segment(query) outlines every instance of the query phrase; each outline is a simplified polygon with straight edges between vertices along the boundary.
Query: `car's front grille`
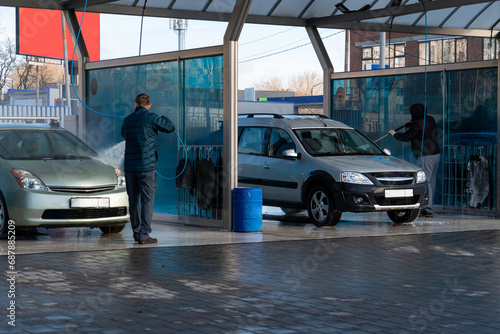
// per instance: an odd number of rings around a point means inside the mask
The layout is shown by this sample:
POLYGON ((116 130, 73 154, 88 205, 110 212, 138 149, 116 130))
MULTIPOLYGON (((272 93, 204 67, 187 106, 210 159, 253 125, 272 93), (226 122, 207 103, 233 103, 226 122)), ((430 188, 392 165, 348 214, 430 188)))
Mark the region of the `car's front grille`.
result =
POLYGON ((414 172, 380 172, 370 174, 375 178, 381 183, 385 185, 408 185, 413 183, 414 177, 414 172))
POLYGON ((50 187, 48 188, 52 191, 58 192, 77 193, 94 193, 108 191, 115 189, 115 185, 106 185, 108 186, 87 187, 50 187))
POLYGON ((51 209, 45 210, 42 216, 42 219, 83 219, 104 218, 124 216, 127 214, 127 207, 118 207, 116 208, 89 208, 67 209, 51 209))
POLYGON ((376 201, 378 205, 383 206, 404 205, 410 205, 418 203, 419 197, 419 195, 415 195, 411 197, 395 198, 387 198, 383 196, 375 196, 375 201, 376 201))

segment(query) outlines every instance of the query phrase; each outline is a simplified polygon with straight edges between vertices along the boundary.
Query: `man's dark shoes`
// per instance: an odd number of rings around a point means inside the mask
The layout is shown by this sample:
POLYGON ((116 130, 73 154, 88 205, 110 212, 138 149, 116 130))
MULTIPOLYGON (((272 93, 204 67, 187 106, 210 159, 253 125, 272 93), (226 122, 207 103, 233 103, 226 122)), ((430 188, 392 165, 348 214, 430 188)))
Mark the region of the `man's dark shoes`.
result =
POLYGON ((425 217, 434 217, 434 212, 429 211, 425 209, 424 209, 420 212, 420 216, 425 217))
POLYGON ((139 244, 155 244, 159 241, 155 238, 148 237, 147 239, 139 240, 139 244))

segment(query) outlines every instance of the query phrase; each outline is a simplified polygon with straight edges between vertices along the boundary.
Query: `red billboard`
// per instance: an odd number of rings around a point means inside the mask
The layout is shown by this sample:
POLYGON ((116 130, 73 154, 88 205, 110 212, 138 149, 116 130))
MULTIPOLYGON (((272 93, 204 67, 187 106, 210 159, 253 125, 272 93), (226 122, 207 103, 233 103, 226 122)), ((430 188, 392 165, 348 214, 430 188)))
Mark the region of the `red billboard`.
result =
MULTIPOLYGON (((17 54, 34 56, 57 59, 64 59, 61 11, 24 8, 17 8, 16 12, 17 20, 17 44, 17 54)), ((84 18, 82 32, 90 57, 90 61, 98 61, 100 58, 99 27, 99 14, 86 12, 84 18)), ((73 56, 74 46, 68 29, 66 25, 68 57, 71 60, 73 56)), ((78 22, 81 22, 83 12, 76 12, 78 22)), ((77 60, 77 54, 74 59, 77 60)))

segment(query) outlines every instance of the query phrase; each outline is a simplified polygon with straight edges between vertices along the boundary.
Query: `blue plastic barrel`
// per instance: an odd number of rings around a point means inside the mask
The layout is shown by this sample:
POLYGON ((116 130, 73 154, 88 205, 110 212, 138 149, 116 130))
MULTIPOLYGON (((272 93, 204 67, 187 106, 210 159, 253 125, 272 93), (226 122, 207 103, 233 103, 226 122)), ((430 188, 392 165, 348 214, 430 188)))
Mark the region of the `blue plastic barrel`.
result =
POLYGON ((259 188, 235 188, 233 191, 233 230, 237 232, 255 232, 262 231, 262 190, 259 188))

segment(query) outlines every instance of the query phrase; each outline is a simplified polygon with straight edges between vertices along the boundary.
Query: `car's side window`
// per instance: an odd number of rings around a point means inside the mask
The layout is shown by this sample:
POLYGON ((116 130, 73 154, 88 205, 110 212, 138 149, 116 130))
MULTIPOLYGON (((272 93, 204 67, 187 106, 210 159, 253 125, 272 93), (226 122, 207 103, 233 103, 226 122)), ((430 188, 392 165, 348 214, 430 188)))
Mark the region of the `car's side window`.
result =
POLYGON ((257 155, 264 155, 264 145, 267 128, 263 127, 247 127, 242 130, 240 137, 238 148, 238 153, 257 155))
POLYGON ((287 132, 281 129, 273 128, 271 131, 268 153, 270 157, 283 158, 283 153, 285 150, 297 148, 295 144, 287 132))

